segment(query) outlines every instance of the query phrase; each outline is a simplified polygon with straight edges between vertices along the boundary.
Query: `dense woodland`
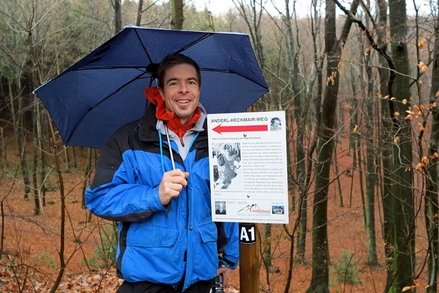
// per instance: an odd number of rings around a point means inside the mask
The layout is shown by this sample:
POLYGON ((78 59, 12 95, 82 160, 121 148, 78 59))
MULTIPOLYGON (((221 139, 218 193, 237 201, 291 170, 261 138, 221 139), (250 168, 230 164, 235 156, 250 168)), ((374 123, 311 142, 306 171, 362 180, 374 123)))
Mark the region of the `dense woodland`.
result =
MULTIPOLYGON (((47 290, 54 293, 65 280, 75 254, 81 255, 82 271, 112 267, 114 232, 112 224, 98 221, 83 208, 82 195, 90 180, 99 150, 64 146, 43 105, 32 92, 39 85, 58 74, 119 31, 124 25, 131 24, 147 27, 210 31, 235 31, 249 34, 257 57, 270 91, 247 111, 285 110, 289 125, 287 133, 290 204, 290 225, 257 225, 260 236, 260 292, 340 292, 348 289, 333 284, 349 284, 352 292, 437 292, 439 244, 438 167, 439 117, 437 104, 439 95, 439 2, 431 0, 414 0, 407 4, 405 0, 356 0, 340 2, 336 0, 296 1, 285 0, 277 9, 265 9, 272 2, 255 0, 233 0, 235 6, 223 15, 212 14, 207 8, 199 12, 190 1, 52 0, 5 0, 0 7, 0 200, 1 223, 0 257, 1 276, 11 276, 6 282, 18 292, 44 292, 36 287, 38 273, 45 277, 47 290), (348 213, 355 203, 360 203, 357 216, 361 218, 362 254, 356 254, 354 248, 335 254, 329 231, 334 231, 335 216, 331 212, 336 205, 348 213), (50 276, 32 256, 29 240, 21 240, 22 221, 41 231, 53 247, 54 255, 38 254, 53 270, 50 276), (364 271, 380 266, 384 280, 382 284, 367 288, 356 268, 361 265, 364 271), (83 228, 79 234, 70 209, 73 204, 81 205, 84 212, 83 228), (294 279, 300 267, 307 265, 309 273, 299 283, 294 279), (44 220, 49 210, 59 219, 49 225, 44 220), (99 250, 99 254, 94 250, 94 263, 85 252, 88 245, 99 250), (31 206, 32 210, 18 210, 21 201, 31 206), (354 289, 362 281, 363 289, 354 289), (73 242, 76 247, 68 251, 73 242)), ((348 233, 351 219, 345 218, 346 226, 337 228, 348 233)), ((240 284, 241 292, 246 292, 245 284, 240 284)), ((335 217, 343 219, 343 213, 335 217)))

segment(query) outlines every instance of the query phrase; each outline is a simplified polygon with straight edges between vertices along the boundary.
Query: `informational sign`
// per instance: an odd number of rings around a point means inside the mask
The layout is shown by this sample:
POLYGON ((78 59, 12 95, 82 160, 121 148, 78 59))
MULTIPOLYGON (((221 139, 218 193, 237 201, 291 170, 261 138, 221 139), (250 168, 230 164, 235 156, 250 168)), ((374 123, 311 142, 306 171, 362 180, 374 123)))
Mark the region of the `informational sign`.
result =
POLYGON ((220 114, 208 114, 208 121, 212 203, 212 217, 214 221, 223 222, 262 223, 288 223, 288 196, 286 142, 286 124, 284 111, 274 111, 272 112, 236 113, 220 114))

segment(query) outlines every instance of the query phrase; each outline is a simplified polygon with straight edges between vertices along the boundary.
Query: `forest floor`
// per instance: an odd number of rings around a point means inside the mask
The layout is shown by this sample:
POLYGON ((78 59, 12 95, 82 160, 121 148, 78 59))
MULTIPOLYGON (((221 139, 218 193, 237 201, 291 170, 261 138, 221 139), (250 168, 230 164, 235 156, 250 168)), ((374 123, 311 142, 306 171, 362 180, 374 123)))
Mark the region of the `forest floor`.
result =
MULTIPOLYGON (((65 270, 56 292, 115 292, 121 281, 117 277, 113 268, 107 270, 98 268, 105 261, 105 255, 99 247, 107 247, 111 240, 111 223, 92 216, 82 207, 83 169, 64 166, 62 174, 65 188, 65 224, 61 223, 61 198, 55 171, 49 175, 47 181, 48 191, 46 195, 46 203, 39 216, 34 216, 35 204, 33 200, 24 200, 24 187, 21 177, 17 177, 18 159, 13 147, 9 147, 7 160, 1 163, 0 184, 2 236, 2 255, 0 259, 0 292, 49 292, 56 280, 61 266, 60 254, 64 256, 65 270), (62 225, 66 234, 62 237, 62 225), (60 240, 64 238, 64 246, 60 240)), ((341 175, 329 186, 330 196, 328 202, 328 226, 329 248, 331 260, 330 269, 330 292, 383 292, 386 276, 384 250, 381 227, 383 222, 379 197, 376 206, 376 230, 378 261, 380 266, 367 266, 367 247, 362 210, 362 203, 358 180, 358 172, 346 173, 352 163, 352 157, 347 155, 345 146, 337 145, 337 166, 341 175), (342 275, 356 282, 356 284, 345 284, 339 281, 336 269, 338 264, 349 263, 353 264, 342 275)), ((289 253, 290 242, 282 225, 273 225, 272 240, 272 267, 268 273, 261 264, 260 273, 260 292, 284 292, 288 273, 289 253)), ((312 271, 311 265, 312 195, 309 196, 308 213, 309 218, 305 259, 302 263, 294 262, 289 292, 305 292, 310 283, 312 271)), ((416 281, 418 292, 425 292, 425 270, 423 264, 427 248, 422 216, 420 215, 417 236, 417 263, 416 272, 421 275, 416 281)), ((238 292, 244 284, 240 284, 239 267, 233 274, 226 287, 226 292, 238 292)), ((294 223, 297 217, 297 210, 290 213, 290 223, 294 223)), ((77 152, 76 160, 86 153, 83 149, 77 152)), ((286 228, 291 231, 293 224, 289 224, 286 228)), ((259 230, 263 233, 264 226, 260 225, 259 230)), ((266 240, 262 237, 262 244, 266 240)))

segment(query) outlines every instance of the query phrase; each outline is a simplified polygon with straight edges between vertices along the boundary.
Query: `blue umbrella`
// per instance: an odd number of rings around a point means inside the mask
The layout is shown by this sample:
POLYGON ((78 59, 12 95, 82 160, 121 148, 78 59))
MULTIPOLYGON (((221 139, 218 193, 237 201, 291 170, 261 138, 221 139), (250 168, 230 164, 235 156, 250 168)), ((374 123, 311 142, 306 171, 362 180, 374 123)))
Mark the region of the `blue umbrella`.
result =
POLYGON ((223 113, 242 112, 269 90, 263 77, 247 34, 237 33, 221 33, 156 29, 127 26, 113 37, 59 75, 40 86, 34 92, 43 102, 57 127, 65 145, 101 148, 114 131, 123 125, 142 116, 147 102, 143 93, 146 87, 155 85, 157 64, 167 55, 173 53, 181 53, 194 59, 201 67, 202 83, 200 101, 209 113, 223 113))

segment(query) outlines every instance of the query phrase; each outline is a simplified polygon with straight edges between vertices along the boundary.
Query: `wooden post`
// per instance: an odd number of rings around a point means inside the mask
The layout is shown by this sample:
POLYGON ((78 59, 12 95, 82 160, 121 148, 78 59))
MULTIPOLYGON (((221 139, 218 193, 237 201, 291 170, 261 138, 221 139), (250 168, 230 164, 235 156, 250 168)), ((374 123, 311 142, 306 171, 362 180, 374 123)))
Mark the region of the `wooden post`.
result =
POLYGON ((260 283, 259 269, 260 251, 260 236, 258 228, 255 224, 244 223, 240 223, 240 260, 239 264, 240 280, 240 293, 259 293, 260 283))

